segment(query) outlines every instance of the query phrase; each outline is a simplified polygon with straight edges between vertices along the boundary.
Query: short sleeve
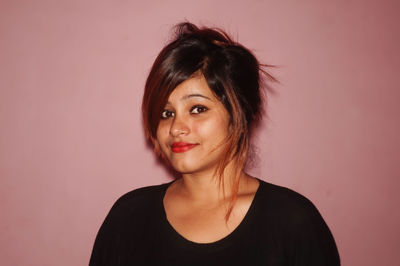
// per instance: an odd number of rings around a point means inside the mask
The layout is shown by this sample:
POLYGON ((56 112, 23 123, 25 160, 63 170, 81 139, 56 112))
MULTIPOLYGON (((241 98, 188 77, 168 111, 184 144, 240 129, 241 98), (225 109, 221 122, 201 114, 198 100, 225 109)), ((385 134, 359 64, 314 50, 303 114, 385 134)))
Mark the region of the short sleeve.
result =
POLYGON ((95 240, 92 252, 90 259, 89 266, 121 265, 118 262, 118 254, 121 247, 121 233, 118 225, 119 221, 118 216, 118 209, 115 204, 105 219, 99 230, 95 240))
POLYGON ((301 207, 297 208, 292 214, 288 230, 291 245, 290 246, 291 256, 293 261, 293 265, 300 266, 340 266, 340 259, 335 241, 327 225, 319 212, 313 204, 307 198, 301 198, 301 207))

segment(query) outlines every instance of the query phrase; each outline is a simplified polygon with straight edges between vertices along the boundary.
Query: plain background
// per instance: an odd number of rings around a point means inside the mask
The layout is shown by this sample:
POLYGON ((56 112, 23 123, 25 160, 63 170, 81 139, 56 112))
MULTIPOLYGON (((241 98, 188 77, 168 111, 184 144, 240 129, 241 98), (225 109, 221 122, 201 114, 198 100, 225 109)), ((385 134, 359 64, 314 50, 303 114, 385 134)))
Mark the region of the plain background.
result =
POLYGON ((274 85, 277 93, 269 98, 267 111, 269 116, 258 131, 254 141, 258 157, 249 172, 266 181, 289 187, 305 195, 315 203, 334 234, 344 265, 361 266, 396 266, 399 262, 400 215, 398 209, 400 176, 399 103, 400 95, 399 80, 400 60, 399 0, 344 0, 336 1, 304 0, 234 1, 230 0, 174 1, 84 1, 80 0, 34 1, 0 0, 0 7, 0 244, 0 260, 2 265, 38 265, 42 266, 87 265, 96 233, 113 202, 121 195, 137 187, 167 182, 172 179, 157 161, 144 139, 140 115, 140 107, 144 82, 155 56, 167 41, 171 26, 186 19, 195 23, 222 27, 253 51, 265 63, 277 65, 272 71, 281 82, 274 85))

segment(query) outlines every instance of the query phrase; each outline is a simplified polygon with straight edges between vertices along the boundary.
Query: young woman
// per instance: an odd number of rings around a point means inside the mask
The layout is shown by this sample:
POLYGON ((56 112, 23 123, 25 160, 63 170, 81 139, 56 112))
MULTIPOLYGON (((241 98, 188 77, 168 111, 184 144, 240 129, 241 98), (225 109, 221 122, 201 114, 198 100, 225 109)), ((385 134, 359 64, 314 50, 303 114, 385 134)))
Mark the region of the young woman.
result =
POLYGON ((138 189, 124 195, 115 203, 100 229, 95 242, 90 262, 90 266, 105 265, 301 265, 307 266, 340 265, 338 252, 333 237, 320 214, 310 201, 292 190, 267 183, 244 173, 244 166, 248 155, 250 130, 259 119, 262 112, 262 91, 263 77, 273 79, 262 67, 252 53, 220 30, 208 28, 199 28, 189 23, 178 24, 175 39, 162 49, 154 63, 146 83, 142 106, 145 131, 159 156, 180 175, 175 181, 166 184, 138 189))

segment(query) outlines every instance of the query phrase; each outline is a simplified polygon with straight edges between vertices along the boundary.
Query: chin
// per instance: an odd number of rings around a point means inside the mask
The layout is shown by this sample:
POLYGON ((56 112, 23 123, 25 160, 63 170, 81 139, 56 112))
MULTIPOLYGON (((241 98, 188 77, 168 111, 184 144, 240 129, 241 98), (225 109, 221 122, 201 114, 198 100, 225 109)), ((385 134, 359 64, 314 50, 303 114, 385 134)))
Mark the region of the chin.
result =
POLYGON ((200 154, 187 154, 184 156, 179 155, 177 156, 173 154, 167 154, 170 156, 167 156, 170 166, 177 172, 181 174, 193 174, 202 172, 203 173, 212 172, 214 173, 216 168, 217 168, 220 156, 211 156, 208 153, 207 156, 203 156, 200 154))
POLYGON ((195 165, 186 164, 181 162, 177 163, 170 162, 171 165, 175 171, 181 174, 190 174, 194 173, 198 171, 197 167, 193 166, 195 165))
POLYGON ((200 160, 192 161, 184 161, 180 160, 179 162, 172 162, 170 161, 171 166, 173 167, 175 171, 181 174, 194 174, 198 173, 203 172, 203 173, 213 171, 214 167, 208 163, 208 164, 205 162, 200 160))

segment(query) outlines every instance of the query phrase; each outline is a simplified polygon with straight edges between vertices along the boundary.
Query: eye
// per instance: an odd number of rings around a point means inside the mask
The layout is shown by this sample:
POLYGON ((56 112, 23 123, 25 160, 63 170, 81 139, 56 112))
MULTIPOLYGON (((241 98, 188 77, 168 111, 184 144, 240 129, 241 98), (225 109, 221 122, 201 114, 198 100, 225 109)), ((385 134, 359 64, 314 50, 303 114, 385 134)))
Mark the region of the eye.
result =
POLYGON ((199 114, 204 112, 208 110, 208 108, 204 106, 198 105, 193 107, 192 107, 190 111, 191 114, 199 114))
POLYGON ((167 119, 174 116, 174 113, 172 111, 168 110, 163 110, 161 114, 161 119, 167 119))

